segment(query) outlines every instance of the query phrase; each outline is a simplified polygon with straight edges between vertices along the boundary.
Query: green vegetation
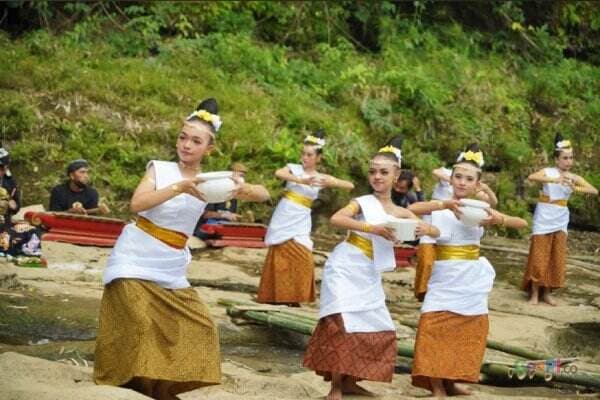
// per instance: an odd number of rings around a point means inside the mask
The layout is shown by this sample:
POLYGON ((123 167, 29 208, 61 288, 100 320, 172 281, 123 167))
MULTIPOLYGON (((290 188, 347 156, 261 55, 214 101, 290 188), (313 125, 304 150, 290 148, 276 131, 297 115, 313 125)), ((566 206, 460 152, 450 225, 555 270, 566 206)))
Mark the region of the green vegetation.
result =
MULTIPOLYGON (((94 166, 94 182, 120 215, 126 213, 128 199, 149 159, 173 159, 176 134, 182 120, 203 97, 214 96, 220 101, 224 123, 218 139, 218 149, 207 161, 206 170, 226 168, 232 160, 242 160, 250 166, 249 180, 265 182, 275 194, 281 186, 272 175, 275 169, 298 159, 301 138, 308 132, 322 126, 328 133, 325 167, 330 173, 358 182, 360 194, 366 190, 366 159, 395 133, 405 134, 404 162, 419 173, 430 192, 433 183, 428 171, 452 161, 467 142, 478 139, 485 151, 486 163, 495 172, 488 177, 500 200, 500 209, 527 216, 527 204, 534 202, 538 187, 523 188, 522 181, 532 171, 552 164, 552 139, 558 130, 575 143, 577 164, 575 171, 600 188, 600 168, 598 124, 600 120, 599 64, 600 11, 596 3, 434 3, 429 1, 362 3, 351 2, 323 3, 220 2, 216 3, 138 3, 118 2, 56 3, 40 1, 31 3, 14 2, 12 11, 25 26, 0 35, 0 138, 13 154, 13 169, 24 190, 25 203, 47 202, 49 188, 62 179, 66 161, 84 156, 94 166)), ((600 226, 599 199, 575 195, 571 204, 575 220, 600 226)), ((339 206, 351 195, 337 192, 324 212, 339 206)), ((257 215, 268 216, 269 207, 259 206, 257 215)))

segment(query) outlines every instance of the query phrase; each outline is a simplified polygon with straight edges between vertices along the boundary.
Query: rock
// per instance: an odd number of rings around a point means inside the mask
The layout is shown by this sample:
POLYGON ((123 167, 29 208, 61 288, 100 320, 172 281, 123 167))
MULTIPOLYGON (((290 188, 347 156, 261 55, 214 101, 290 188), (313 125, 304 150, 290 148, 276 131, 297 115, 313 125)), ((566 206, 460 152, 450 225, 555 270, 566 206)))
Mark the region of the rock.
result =
POLYGON ((191 235, 193 236, 190 236, 187 242, 187 246, 192 250, 198 250, 206 248, 207 246, 205 242, 195 236, 191 235))
POLYGON ((0 385, 3 399, 36 400, 99 400, 103 399, 126 400, 142 400, 148 398, 131 390, 112 386, 96 385, 93 381, 91 367, 80 367, 23 355, 10 352, 0 354, 0 385))
POLYGON ((21 286, 16 273, 10 272, 0 271, 0 289, 15 289, 21 286))

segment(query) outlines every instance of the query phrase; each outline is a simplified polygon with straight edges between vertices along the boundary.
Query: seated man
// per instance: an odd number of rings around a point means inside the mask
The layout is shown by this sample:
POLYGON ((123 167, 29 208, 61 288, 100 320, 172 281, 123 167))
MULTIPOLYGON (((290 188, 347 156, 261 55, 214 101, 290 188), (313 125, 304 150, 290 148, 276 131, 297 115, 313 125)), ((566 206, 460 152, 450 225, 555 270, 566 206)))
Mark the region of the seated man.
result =
POLYGON ((421 189, 418 177, 413 175, 411 171, 403 170, 393 187, 392 194, 392 200, 395 205, 406 208, 411 204, 417 202, 424 201, 424 195, 421 189))
POLYGON ((107 206, 98 204, 99 196, 97 191, 93 187, 89 185, 89 166, 86 160, 80 159, 70 163, 67 168, 67 175, 69 179, 65 183, 55 186, 52 190, 50 200, 49 211, 60 211, 86 215, 93 214, 106 214, 110 211, 107 206))
MULTIPOLYGON (((194 235, 202 239, 207 239, 209 235, 204 232, 200 229, 203 224, 217 224, 221 222, 237 222, 242 217, 237 212, 238 205, 236 198, 222 203, 211 203, 207 205, 204 212, 197 225, 194 235)), ((242 163, 236 162, 231 165, 231 169, 234 177, 244 179, 247 169, 242 163)))

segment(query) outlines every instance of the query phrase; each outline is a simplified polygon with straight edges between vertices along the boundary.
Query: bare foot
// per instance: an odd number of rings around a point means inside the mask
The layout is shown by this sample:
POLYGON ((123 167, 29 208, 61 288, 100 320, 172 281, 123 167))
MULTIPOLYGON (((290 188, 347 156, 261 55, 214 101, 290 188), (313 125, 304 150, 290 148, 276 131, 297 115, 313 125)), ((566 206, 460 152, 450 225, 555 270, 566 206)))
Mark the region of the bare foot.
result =
POLYGON ((465 395, 471 395, 472 391, 467 386, 458 384, 453 382, 449 382, 446 387, 447 391, 448 394, 452 396, 465 395))
POLYGON ((443 380, 439 378, 429 378, 433 397, 446 397, 447 395, 445 385, 443 380))
POLYGON ((179 400, 179 398, 171 393, 171 389, 173 386, 173 382, 161 380, 154 386, 153 398, 159 400, 179 400))
POLYGON ((342 394, 353 394, 363 396, 372 397, 376 397, 376 394, 358 385, 355 380, 347 378, 343 380, 342 387, 342 394))
POLYGON ((342 400, 342 375, 338 373, 332 373, 331 386, 331 387, 330 391, 326 397, 327 400, 342 400))
POLYGON ((538 283, 533 282, 531 283, 530 294, 530 298, 528 302, 528 303, 532 305, 536 305, 540 302, 539 301, 540 288, 538 283))
POLYGON ((342 392, 340 388, 331 388, 331 389, 327 396, 326 395, 326 400, 342 400, 342 392))
POLYGON ((552 306, 556 306, 557 304, 555 300, 550 296, 549 291, 550 290, 545 290, 542 300, 546 303, 552 306))

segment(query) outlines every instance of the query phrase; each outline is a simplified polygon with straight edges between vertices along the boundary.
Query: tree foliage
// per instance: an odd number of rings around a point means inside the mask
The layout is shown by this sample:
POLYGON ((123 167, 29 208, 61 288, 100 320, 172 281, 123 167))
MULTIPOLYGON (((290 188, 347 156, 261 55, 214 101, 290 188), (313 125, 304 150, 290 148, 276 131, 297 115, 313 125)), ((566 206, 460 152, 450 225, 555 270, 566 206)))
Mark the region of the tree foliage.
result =
MULTIPOLYGON (((182 118, 202 97, 213 95, 220 99, 225 122, 217 153, 208 160, 208 169, 225 168, 231 160, 246 160, 251 167, 251 179, 266 182, 276 193, 280 187, 271 172, 298 157, 300 138, 308 131, 324 126, 330 138, 324 166, 334 174, 354 180, 365 190, 366 159, 393 134, 405 134, 405 163, 419 173, 431 189, 430 169, 451 162, 464 144, 475 139, 481 142, 491 174, 485 176, 499 193, 502 208, 524 216, 537 195, 537 188, 523 186, 523 178, 535 169, 552 163, 552 139, 558 130, 575 142, 578 172, 600 187, 597 123, 600 117, 598 54, 600 15, 595 2, 390 2, 116 2, 9 2, 1 6, 3 33, 0 37, 0 127, 2 140, 10 146, 20 180, 31 183, 24 197, 30 202, 46 198, 48 188, 60 179, 66 160, 86 156, 95 167, 95 182, 112 201, 121 204, 122 211, 149 158, 172 158, 174 137, 182 118)), ((600 215, 597 198, 574 197, 575 217, 599 225, 600 215)), ((348 195, 336 192, 328 206, 337 207, 348 199, 348 195)))

